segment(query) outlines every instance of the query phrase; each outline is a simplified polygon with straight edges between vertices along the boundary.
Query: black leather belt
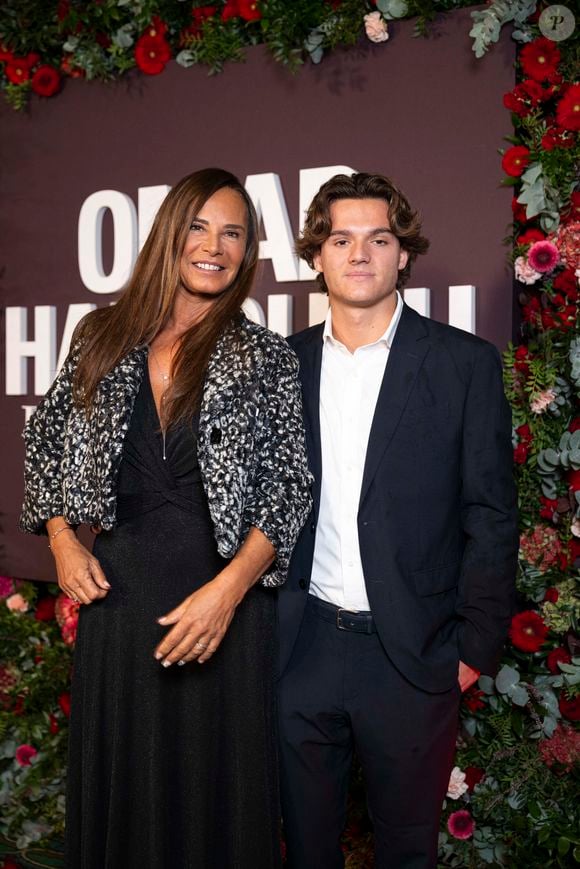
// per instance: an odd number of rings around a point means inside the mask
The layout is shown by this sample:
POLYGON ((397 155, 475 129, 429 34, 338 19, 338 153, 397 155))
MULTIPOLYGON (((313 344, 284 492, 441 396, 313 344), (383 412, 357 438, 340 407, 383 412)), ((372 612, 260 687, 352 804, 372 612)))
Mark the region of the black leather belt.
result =
POLYGON ((332 623, 340 630, 369 634, 376 633, 376 627, 372 615, 370 611, 353 611, 333 605, 312 595, 308 595, 308 601, 309 607, 315 612, 317 616, 330 623, 332 623))

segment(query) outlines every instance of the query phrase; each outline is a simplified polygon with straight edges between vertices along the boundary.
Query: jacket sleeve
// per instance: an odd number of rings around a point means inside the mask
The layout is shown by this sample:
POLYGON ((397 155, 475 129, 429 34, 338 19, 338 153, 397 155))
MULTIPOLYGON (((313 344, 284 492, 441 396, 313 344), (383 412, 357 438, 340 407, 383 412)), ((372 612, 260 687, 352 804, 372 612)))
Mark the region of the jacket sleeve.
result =
POLYGON ((503 389, 500 358, 492 344, 479 344, 465 401, 463 426, 461 515, 466 542, 459 585, 458 614, 462 620, 459 629, 459 654, 462 661, 488 675, 495 674, 514 607, 518 544, 518 528, 511 439, 511 414, 503 389))
POLYGON ((260 581, 267 586, 278 586, 284 583, 290 558, 299 533, 310 511, 311 505, 310 489, 312 478, 307 465, 301 394, 298 378, 298 362, 294 352, 282 341, 263 384, 261 423, 257 429, 255 458, 255 477, 247 498, 244 511, 244 525, 259 528, 276 548, 276 560, 260 581))
POLYGON ((72 405, 72 383, 77 357, 71 352, 49 390, 29 419, 23 433, 25 444, 25 458, 24 473, 25 481, 24 498, 19 525, 20 529, 26 532, 38 534, 46 533, 45 524, 48 519, 64 514, 61 466, 66 424, 72 405))

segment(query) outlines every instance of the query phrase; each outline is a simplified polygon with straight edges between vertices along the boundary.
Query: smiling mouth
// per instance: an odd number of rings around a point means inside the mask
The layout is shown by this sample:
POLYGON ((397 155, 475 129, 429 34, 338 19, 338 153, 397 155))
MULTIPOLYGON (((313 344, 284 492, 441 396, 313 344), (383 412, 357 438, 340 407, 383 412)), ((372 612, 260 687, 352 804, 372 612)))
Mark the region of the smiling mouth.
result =
POLYGON ((224 267, 220 265, 204 262, 194 262, 193 265, 197 268, 201 270, 208 271, 220 271, 224 270, 224 267))

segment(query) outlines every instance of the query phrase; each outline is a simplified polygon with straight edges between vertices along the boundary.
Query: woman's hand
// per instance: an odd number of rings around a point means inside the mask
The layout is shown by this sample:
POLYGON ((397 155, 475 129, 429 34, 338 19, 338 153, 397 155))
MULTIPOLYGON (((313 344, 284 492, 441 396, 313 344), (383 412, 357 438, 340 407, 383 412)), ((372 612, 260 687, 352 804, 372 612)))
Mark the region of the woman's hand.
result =
POLYGON ((216 577, 189 596, 177 607, 157 621, 162 625, 174 625, 155 650, 155 657, 166 667, 174 663, 184 664, 194 660, 203 663, 211 658, 219 646, 232 620, 236 608, 246 593, 259 579, 275 557, 274 547, 259 529, 252 527, 240 549, 233 559, 216 577))
POLYGON ((55 560, 58 578, 58 584, 62 591, 72 599, 88 605, 94 601, 105 597, 111 587, 106 578, 97 559, 79 542, 72 528, 59 534, 52 540, 51 547, 55 560))
POLYGON ((203 663, 213 655, 219 646, 231 622, 241 597, 235 585, 228 581, 228 567, 211 581, 189 596, 177 607, 158 620, 161 625, 174 625, 155 650, 155 658, 167 667, 174 663, 184 664, 197 659, 198 663, 203 663))

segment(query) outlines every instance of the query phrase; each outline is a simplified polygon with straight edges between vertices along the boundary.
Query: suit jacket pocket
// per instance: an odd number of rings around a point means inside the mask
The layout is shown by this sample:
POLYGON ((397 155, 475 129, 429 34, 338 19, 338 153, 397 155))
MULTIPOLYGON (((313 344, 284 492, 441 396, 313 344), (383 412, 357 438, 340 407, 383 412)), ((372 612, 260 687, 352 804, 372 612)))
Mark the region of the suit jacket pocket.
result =
POLYGON ((418 595, 422 597, 439 594, 456 588, 458 584, 461 561, 457 561, 432 568, 426 570, 414 571, 412 575, 416 590, 418 595))

